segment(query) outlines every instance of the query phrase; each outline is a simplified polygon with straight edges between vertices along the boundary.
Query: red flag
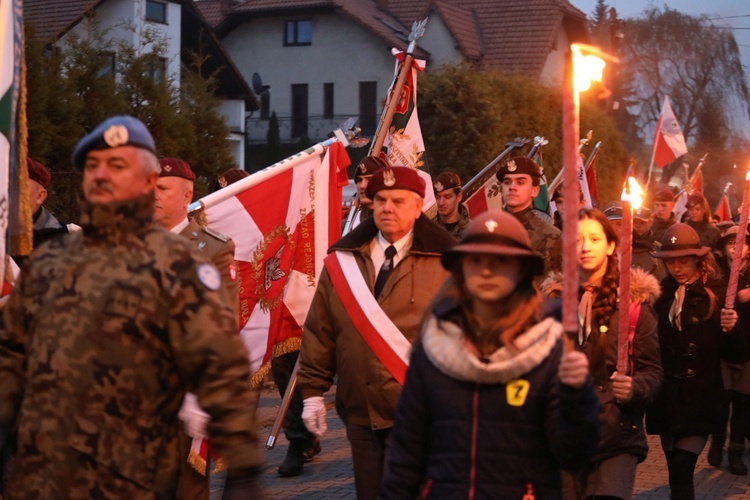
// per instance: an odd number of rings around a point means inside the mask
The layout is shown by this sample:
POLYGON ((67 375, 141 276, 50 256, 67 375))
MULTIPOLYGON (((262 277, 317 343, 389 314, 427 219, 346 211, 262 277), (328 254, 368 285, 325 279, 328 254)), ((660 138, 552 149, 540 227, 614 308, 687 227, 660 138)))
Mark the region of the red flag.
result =
POLYGON ((495 175, 493 175, 478 189, 468 198, 463 202, 469 213, 469 217, 473 218, 483 212, 490 210, 500 210, 503 208, 501 186, 495 175))
POLYGON ((731 210, 728 197, 726 193, 722 195, 722 196, 716 209, 715 213, 718 217, 720 221, 731 221, 732 219, 731 210))
POLYGON ((664 103, 655 129, 653 158, 652 163, 657 165, 658 167, 663 168, 678 157, 687 153, 687 146, 682 132, 670 104, 669 96, 665 96, 664 103))
POLYGON ((252 176, 242 180, 252 187, 205 210, 208 226, 232 238, 236 245, 235 255, 240 283, 240 332, 248 350, 254 385, 259 385, 270 368, 271 357, 299 349, 303 324, 321 271, 327 248, 340 237, 341 193, 341 170, 345 171, 350 161, 342 143, 333 143, 323 158, 316 155, 259 182, 251 182, 252 176))
POLYGON ((594 157, 586 169, 586 178, 592 206, 597 208, 598 204, 598 199, 597 184, 595 167, 596 163, 596 157, 594 157))
POLYGON ((694 172, 690 178, 688 182, 688 188, 691 193, 702 194, 703 192, 703 182, 702 167, 703 166, 699 165, 694 172))

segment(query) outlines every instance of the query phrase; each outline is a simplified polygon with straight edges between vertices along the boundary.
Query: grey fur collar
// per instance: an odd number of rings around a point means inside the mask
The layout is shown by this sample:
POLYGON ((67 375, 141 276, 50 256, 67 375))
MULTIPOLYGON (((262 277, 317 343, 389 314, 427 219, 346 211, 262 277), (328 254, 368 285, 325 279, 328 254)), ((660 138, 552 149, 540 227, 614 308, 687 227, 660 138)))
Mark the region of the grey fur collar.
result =
MULTIPOLYGON (((654 276, 639 268, 631 268, 631 279, 630 298, 631 302, 639 303, 654 304, 661 294, 661 288, 659 282, 654 276)), ((549 274, 542 283, 540 288, 542 293, 545 297, 562 298, 563 278, 560 272, 554 271, 549 274)))
POLYGON ((424 328, 422 340, 426 355, 437 368, 447 375, 460 380, 481 383, 506 383, 530 371, 546 359, 562 333, 562 325, 551 318, 546 318, 516 338, 515 345, 520 352, 513 354, 505 346, 490 355, 488 363, 484 363, 466 348, 463 332, 456 324, 431 316, 424 328))

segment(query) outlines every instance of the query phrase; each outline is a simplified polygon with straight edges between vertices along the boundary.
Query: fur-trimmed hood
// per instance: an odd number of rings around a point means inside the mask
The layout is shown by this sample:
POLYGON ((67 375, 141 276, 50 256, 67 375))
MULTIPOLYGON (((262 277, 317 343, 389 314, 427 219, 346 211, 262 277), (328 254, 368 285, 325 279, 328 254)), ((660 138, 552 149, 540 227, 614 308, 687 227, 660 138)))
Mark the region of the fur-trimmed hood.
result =
POLYGON ((426 355, 437 368, 447 375, 460 380, 487 384, 506 383, 530 371, 547 358, 562 334, 562 325, 552 318, 546 318, 515 338, 514 343, 519 352, 513 353, 507 347, 503 347, 491 354, 485 362, 467 349, 463 330, 453 322, 431 316, 424 326, 422 342, 426 355))
MULTIPOLYGON (((445 251, 456 244, 454 238, 442 228, 423 214, 414 222, 413 237, 410 253, 426 255, 435 255, 439 256, 445 251)), ((340 250, 352 252, 371 242, 379 232, 372 217, 363 221, 354 229, 331 246, 328 252, 340 250)))
MULTIPOLYGON (((659 282, 654 276, 639 268, 631 268, 631 277, 630 298, 631 302, 638 303, 654 304, 661 294, 661 288, 659 282)), ((549 274, 541 284, 541 289, 542 293, 545 297, 558 298, 562 297, 563 285, 563 277, 561 273, 556 271, 549 274)))

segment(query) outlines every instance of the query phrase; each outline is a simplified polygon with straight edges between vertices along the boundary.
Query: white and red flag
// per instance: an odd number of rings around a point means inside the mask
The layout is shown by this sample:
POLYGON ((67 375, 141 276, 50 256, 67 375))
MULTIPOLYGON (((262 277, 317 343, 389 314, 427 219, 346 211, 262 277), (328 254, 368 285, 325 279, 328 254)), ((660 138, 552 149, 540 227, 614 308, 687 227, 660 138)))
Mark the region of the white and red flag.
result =
POLYGON ((665 96, 661 112, 656 127, 654 139, 654 145, 652 163, 661 168, 663 168, 677 158, 687 153, 687 148, 685 139, 670 104, 669 96, 665 96))
POLYGON ((275 173, 266 169, 229 186, 236 194, 205 209, 207 227, 233 238, 239 283, 239 319, 240 333, 248 350, 254 385, 259 385, 269 369, 271 357, 299 350, 303 323, 307 314, 328 247, 341 237, 341 187, 346 184, 346 169, 350 161, 342 143, 330 144, 324 157, 313 155, 293 166, 275 173))
POLYGON ((469 213, 470 218, 475 217, 481 213, 490 210, 503 210, 501 185, 496 176, 492 175, 485 183, 463 202, 469 213))

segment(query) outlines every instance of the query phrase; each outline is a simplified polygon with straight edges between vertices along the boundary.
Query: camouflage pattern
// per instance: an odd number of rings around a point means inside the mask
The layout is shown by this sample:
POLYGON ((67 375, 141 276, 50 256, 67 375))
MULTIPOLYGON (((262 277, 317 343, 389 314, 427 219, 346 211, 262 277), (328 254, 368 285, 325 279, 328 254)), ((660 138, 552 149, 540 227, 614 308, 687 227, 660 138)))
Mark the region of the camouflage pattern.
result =
POLYGON ((83 202, 82 231, 53 240, 37 250, 26 264, 5 308, 5 330, 0 333, 0 431, 17 428, 18 447, 5 498, 120 498, 129 499, 174 497, 179 464, 178 437, 180 426, 177 414, 187 389, 195 393, 201 406, 212 418, 207 430, 213 444, 233 469, 254 468, 259 462, 254 412, 256 396, 250 391, 247 354, 237 331, 237 323, 223 291, 218 271, 191 251, 189 242, 153 224, 153 194, 122 202, 93 205, 83 202))
POLYGON ((561 231, 550 222, 548 215, 530 207, 518 212, 511 212, 523 225, 529 234, 531 241, 531 245, 534 250, 542 255, 545 263, 545 276, 549 271, 556 270, 560 270, 562 265, 561 244, 561 231))
POLYGON ((468 211, 463 204, 459 204, 459 219, 458 223, 449 228, 450 225, 443 223, 440 219, 440 217, 438 213, 433 220, 435 223, 447 231, 456 241, 460 240, 464 230, 469 224, 470 220, 468 211))

